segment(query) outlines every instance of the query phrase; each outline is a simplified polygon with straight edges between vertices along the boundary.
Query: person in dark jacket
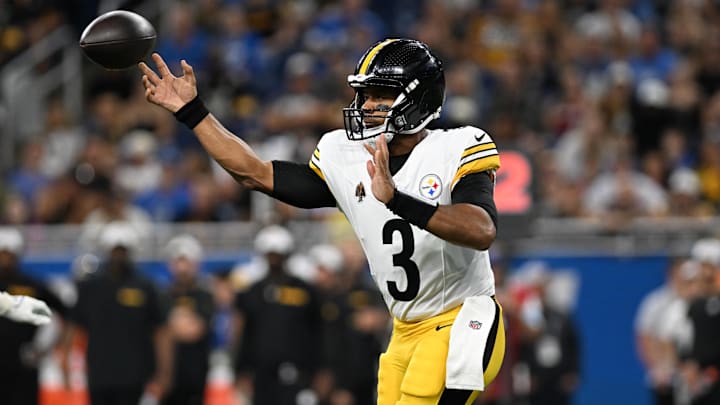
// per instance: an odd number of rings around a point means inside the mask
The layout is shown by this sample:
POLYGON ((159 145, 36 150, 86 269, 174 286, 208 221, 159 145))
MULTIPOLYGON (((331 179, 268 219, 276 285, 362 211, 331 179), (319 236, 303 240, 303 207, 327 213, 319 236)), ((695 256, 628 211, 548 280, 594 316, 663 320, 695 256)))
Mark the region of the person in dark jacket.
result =
POLYGON ((288 257, 294 248, 294 240, 289 231, 279 226, 270 226, 260 231, 255 240, 255 250, 265 256, 267 267, 266 276, 237 296, 235 305, 242 327, 235 365, 238 389, 242 395, 251 398, 254 405, 295 405, 302 396, 314 396, 311 389, 320 357, 319 353, 322 327, 318 301, 315 290, 304 281, 288 274, 286 267, 288 257))
POLYGON ((211 344, 211 331, 210 327, 214 310, 213 296, 199 278, 199 266, 203 257, 203 249, 198 240, 190 235, 181 235, 174 238, 168 243, 167 250, 169 258, 168 266, 173 277, 173 281, 169 289, 168 295, 170 310, 168 320, 169 329, 174 342, 174 358, 172 388, 163 401, 163 405, 200 405, 204 403, 204 399, 211 344))
POLYGON ((681 367, 683 378, 688 387, 690 393, 692 405, 712 405, 720 403, 720 343, 720 288, 720 239, 709 238, 697 241, 693 246, 692 257, 701 264, 700 296, 691 302, 687 315, 692 326, 693 336, 689 355, 684 359, 681 367))
MULTIPOLYGON (((87 334, 87 351, 86 355, 88 387, 91 405, 137 405, 141 399, 159 400, 169 387, 172 356, 172 344, 165 323, 165 310, 160 296, 153 283, 139 273, 132 260, 132 253, 138 248, 139 238, 133 227, 126 223, 113 222, 105 226, 100 234, 99 241, 107 256, 100 270, 79 282, 77 302, 69 314, 75 329, 80 329, 87 334)), ((65 341, 72 342, 72 330, 65 341)))
POLYGON ((531 310, 532 304, 526 305, 523 325, 524 339, 521 350, 521 358, 528 366, 531 380, 529 398, 529 405, 569 405, 580 381, 580 340, 574 323, 568 308, 562 308, 559 304, 551 302, 547 289, 554 276, 546 267, 544 263, 538 262, 528 267, 528 277, 538 299, 538 305, 531 310), (535 315, 528 315, 531 311, 535 315))
MULTIPOLYGON (((320 292, 323 333, 322 363, 330 373, 331 379, 326 383, 324 396, 321 388, 316 390, 320 394, 321 404, 368 404, 375 403, 375 389, 377 382, 377 359, 387 338, 390 323, 381 294, 376 287, 364 279, 367 263, 363 260, 359 261, 345 260, 342 252, 337 246, 322 244, 309 249, 309 255, 316 267, 317 274, 314 280, 320 292)), ((361 248, 355 243, 343 243, 344 251, 361 248)))

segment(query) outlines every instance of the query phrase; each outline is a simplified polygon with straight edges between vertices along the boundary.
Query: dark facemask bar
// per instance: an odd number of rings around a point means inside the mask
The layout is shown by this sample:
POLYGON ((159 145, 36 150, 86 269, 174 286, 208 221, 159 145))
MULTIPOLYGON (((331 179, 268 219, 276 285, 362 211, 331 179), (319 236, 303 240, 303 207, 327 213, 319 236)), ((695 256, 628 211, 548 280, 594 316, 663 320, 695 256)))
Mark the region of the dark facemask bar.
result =
POLYGON ((376 110, 365 110, 357 108, 348 107, 343 109, 344 123, 347 137, 351 140, 362 140, 370 138, 384 132, 399 133, 391 124, 390 120, 387 121, 385 125, 385 129, 376 134, 369 136, 366 133, 364 123, 365 118, 380 118, 384 119, 388 117, 384 115, 373 115, 374 112, 381 111, 390 111, 390 109, 376 110))
POLYGON ((365 97, 362 89, 357 89, 356 96, 353 102, 349 107, 343 109, 344 125, 348 139, 353 140, 362 140, 371 138, 383 133, 392 133, 397 134, 402 130, 402 126, 399 128, 393 124, 397 117, 393 121, 392 117, 396 116, 397 112, 390 106, 381 104, 374 110, 364 110, 358 107, 364 104, 365 97), (371 136, 366 134, 364 123, 365 118, 380 118, 385 119, 391 117, 385 124, 385 128, 379 132, 374 128, 371 136), (379 115, 372 115, 376 112, 387 112, 387 114, 379 115))

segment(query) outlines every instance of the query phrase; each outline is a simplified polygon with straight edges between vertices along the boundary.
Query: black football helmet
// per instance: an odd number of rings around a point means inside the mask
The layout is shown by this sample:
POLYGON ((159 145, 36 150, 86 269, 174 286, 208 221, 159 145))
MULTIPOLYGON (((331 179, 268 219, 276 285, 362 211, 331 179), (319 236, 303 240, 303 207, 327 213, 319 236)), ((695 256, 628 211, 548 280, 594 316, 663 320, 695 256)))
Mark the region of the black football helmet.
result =
POLYGON ((384 132, 389 142, 395 134, 411 134, 419 132, 432 120, 439 117, 445 96, 445 82, 442 62, 432 52, 427 45, 417 40, 405 39, 386 39, 370 47, 360 59, 353 74, 348 76, 348 83, 357 93, 350 106, 343 109, 345 131, 350 140, 362 140, 372 138, 384 132), (388 111, 383 124, 373 127, 366 127, 364 118, 377 112, 361 109, 365 101, 364 90, 369 87, 383 87, 397 89, 398 95, 388 111))

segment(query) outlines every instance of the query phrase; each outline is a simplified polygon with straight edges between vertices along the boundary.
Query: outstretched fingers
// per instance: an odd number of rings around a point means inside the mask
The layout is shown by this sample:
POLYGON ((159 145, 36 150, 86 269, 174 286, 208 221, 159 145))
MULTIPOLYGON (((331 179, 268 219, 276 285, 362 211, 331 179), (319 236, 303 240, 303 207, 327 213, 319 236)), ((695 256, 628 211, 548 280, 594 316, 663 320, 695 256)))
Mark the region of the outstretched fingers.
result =
POLYGON ((143 82, 145 82, 145 77, 151 83, 155 85, 157 85, 161 80, 159 76, 146 64, 144 62, 140 62, 138 65, 140 69, 144 75, 143 78, 144 78, 143 82))
POLYGON ((376 149, 368 142, 366 142, 362 144, 366 150, 372 157, 372 159, 368 160, 366 165, 368 173, 371 179, 374 178, 376 171, 376 167, 374 161, 376 154, 376 149))
POLYGON ((142 78, 142 83, 145 89, 153 89, 155 88, 155 84, 151 82, 148 76, 147 75, 143 75, 142 78))
POLYGON ((157 53, 153 53, 152 55, 152 59, 153 59, 158 69, 161 78, 170 77, 174 77, 167 65, 160 55, 157 53))
POLYGON ((375 177, 376 168, 372 160, 368 160, 366 164, 367 171, 371 179, 375 177))
POLYGON ((156 86, 152 83, 151 83, 149 78, 145 75, 143 75, 142 79, 142 83, 145 89, 145 94, 144 94, 146 99, 151 102, 154 102, 153 98, 154 98, 156 90, 156 86))
POLYGON ((196 80, 192 66, 187 63, 186 60, 181 60, 181 65, 183 72, 184 76, 188 79, 189 83, 194 86, 196 85, 196 80))
POLYGON ((382 172, 389 172, 388 166, 389 156, 389 152, 386 139, 384 134, 378 135, 377 148, 374 155, 375 159, 375 163, 378 169, 382 172))
POLYGON ((152 99, 154 95, 154 91, 150 88, 146 88, 145 93, 145 99, 152 102, 153 100, 152 99))
POLYGON ((146 95, 149 94, 154 94, 156 90, 156 84, 152 83, 150 79, 147 75, 143 75, 142 79, 142 83, 143 85, 146 90, 146 95))

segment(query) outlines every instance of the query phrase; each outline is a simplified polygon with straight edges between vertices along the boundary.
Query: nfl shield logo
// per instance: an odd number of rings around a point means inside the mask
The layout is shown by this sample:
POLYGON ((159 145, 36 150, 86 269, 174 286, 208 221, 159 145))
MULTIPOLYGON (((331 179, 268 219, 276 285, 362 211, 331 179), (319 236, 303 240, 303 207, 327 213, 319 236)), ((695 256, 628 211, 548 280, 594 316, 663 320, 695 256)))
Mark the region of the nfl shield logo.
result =
POLYGON ((432 174, 428 174, 423 177, 420 183, 419 188, 420 194, 424 197, 431 199, 437 199, 440 195, 442 191, 442 184, 440 179, 438 175, 432 174))
POLYGON ((471 329, 478 330, 481 328, 482 324, 481 322, 473 320, 472 319, 469 323, 469 326, 471 329))

